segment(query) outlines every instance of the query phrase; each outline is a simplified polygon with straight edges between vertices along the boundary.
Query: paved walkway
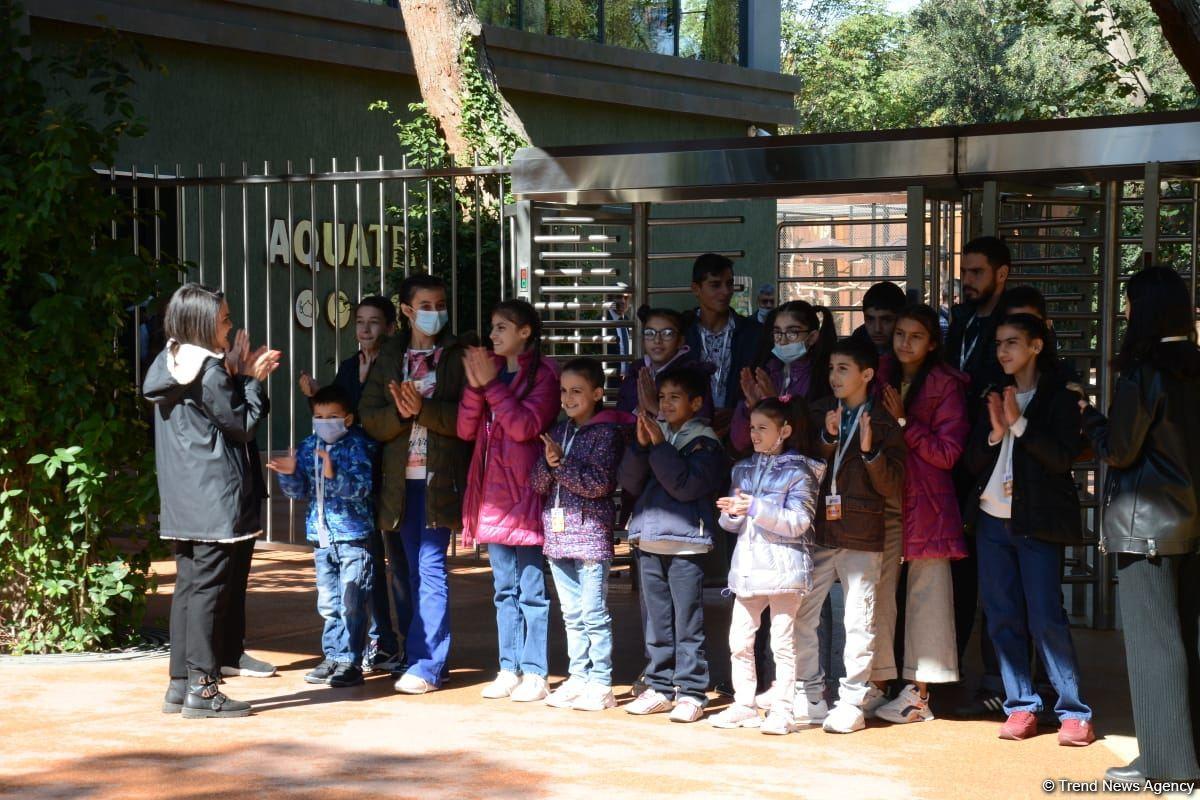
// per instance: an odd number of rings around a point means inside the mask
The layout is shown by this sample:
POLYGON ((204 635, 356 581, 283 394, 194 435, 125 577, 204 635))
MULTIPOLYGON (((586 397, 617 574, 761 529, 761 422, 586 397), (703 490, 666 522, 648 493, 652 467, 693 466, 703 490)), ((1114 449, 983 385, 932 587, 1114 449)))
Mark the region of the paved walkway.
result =
MULTIPOLYGON (((255 705, 252 718, 190 721, 158 711, 166 680, 165 658, 115 663, 0 665, 0 796, 27 798, 280 798, 539 798, 545 797, 840 798, 1043 798, 1042 781, 1061 778, 1094 781, 1133 747, 1119 634, 1077 631, 1086 698, 1096 707, 1099 731, 1107 741, 1082 749, 1058 748, 1052 732, 1023 743, 999 741, 996 722, 943 720, 907 726, 872 725, 864 732, 838 737, 813 728, 785 737, 670 723, 664 715, 638 719, 615 709, 598 715, 480 698, 479 688, 495 674, 495 631, 487 564, 468 557, 453 560, 453 673, 446 689, 420 698, 396 695, 387 676, 369 677, 365 686, 341 690, 306 685, 301 675, 318 661, 319 629, 310 556, 297 552, 259 551, 255 561, 249 600, 249 649, 281 667, 272 679, 230 678, 226 691, 255 705)), ((635 600, 626 574, 617 576, 612 585, 618 680, 630 681, 639 667, 641 649, 635 600)), ((727 603, 707 608, 714 669, 727 673, 727 603)), ((170 563, 162 563, 159 595, 151 599, 150 621, 164 621, 173 577, 170 563)), ((561 676, 566 660, 561 629, 552 621, 551 666, 561 676)), ((935 694, 935 707, 952 705, 957 693, 935 694)))

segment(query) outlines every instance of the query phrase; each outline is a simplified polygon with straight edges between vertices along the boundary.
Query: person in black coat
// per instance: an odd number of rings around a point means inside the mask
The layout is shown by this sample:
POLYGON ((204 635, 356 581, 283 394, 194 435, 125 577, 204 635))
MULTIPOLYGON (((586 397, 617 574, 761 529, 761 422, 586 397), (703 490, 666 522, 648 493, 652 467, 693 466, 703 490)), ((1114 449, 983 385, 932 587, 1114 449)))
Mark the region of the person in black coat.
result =
POLYGON ((996 328, 997 358, 1009 379, 1002 392, 991 392, 964 454, 965 467, 973 477, 973 488, 963 517, 977 537, 980 594, 989 635, 997 653, 1005 691, 1004 710, 1008 717, 999 734, 1002 739, 1020 740, 1034 736, 1043 702, 1033 685, 1028 639, 1031 635, 1059 697, 1054 709, 1060 721, 1059 745, 1084 746, 1094 741, 1091 708, 1080 698, 1078 665, 1065 612, 1061 602, 1062 545, 1083 543, 1079 500, 1071 469, 1080 446, 1078 398, 1057 380, 1055 366, 1046 347, 1048 333, 1043 321, 1030 314, 1006 316, 996 328))
POLYGON ((248 450, 266 408, 265 378, 278 367, 280 353, 262 348, 252 351, 245 331, 239 331, 231 349, 228 340, 233 327, 223 294, 196 284, 186 284, 175 291, 163 320, 168 343, 149 368, 143 386, 144 396, 154 404, 156 467, 161 506, 160 537, 173 541, 177 569, 170 618, 170 682, 163 706, 164 713, 181 712, 187 718, 246 716, 250 705, 227 698, 219 689, 219 644, 214 637, 228 604, 228 586, 238 548, 261 532, 261 488, 255 485, 248 450))
POLYGON ((1117 554, 1121 615, 1139 756, 1129 766, 1108 769, 1107 778, 1141 784, 1146 780, 1200 780, 1200 439, 1200 350, 1197 346, 1190 289, 1174 269, 1153 266, 1135 274, 1126 286, 1128 327, 1114 366, 1119 372, 1108 418, 1082 400, 1084 428, 1099 459, 1108 466, 1101 529, 1101 551, 1117 554))

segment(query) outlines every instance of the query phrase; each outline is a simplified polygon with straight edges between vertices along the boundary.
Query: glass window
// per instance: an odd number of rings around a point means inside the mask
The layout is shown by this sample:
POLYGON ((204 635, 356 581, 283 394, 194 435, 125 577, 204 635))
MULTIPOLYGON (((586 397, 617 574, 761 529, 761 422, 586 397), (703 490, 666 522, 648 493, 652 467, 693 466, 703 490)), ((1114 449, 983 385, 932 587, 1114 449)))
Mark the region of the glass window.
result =
POLYGON ((739 50, 740 10, 738 0, 680 0, 680 35, 678 56, 720 63, 739 63, 739 50))

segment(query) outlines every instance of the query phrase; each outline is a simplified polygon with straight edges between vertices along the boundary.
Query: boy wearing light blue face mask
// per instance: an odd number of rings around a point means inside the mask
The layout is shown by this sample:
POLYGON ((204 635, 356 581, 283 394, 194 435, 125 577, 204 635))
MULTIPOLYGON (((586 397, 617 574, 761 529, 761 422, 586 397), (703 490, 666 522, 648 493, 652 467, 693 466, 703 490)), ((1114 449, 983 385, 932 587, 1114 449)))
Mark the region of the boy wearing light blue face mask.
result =
POLYGON ((351 400, 340 387, 333 385, 319 389, 311 399, 314 433, 302 441, 294 456, 280 457, 269 460, 266 467, 277 473, 282 492, 291 499, 309 501, 306 523, 307 541, 313 544, 318 593, 318 610, 325 622, 322 637, 324 660, 304 677, 307 683, 344 687, 363 683, 361 666, 369 622, 368 602, 373 588, 374 572, 369 544, 374 525, 372 459, 377 444, 352 423, 351 400))

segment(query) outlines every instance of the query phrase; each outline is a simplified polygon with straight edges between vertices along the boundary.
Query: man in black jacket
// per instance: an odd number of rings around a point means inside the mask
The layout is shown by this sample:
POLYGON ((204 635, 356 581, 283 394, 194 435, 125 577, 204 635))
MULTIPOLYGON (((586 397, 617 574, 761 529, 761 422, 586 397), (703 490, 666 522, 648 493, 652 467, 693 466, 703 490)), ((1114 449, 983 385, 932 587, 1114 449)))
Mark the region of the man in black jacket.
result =
MULTIPOLYGON (((1011 267, 1010 249, 998 237, 982 236, 967 242, 962 250, 961 281, 963 302, 951 309, 951 320, 944 351, 946 362, 968 374, 967 415, 973 426, 983 407, 983 398, 990 389, 1002 385, 1005 377, 996 356, 995 331, 1001 299, 1004 294, 1011 267)), ((975 623, 978 594, 978 570, 974 536, 967 536, 969 557, 952 562, 956 630, 961 661, 975 623)), ((974 700, 955 710, 958 716, 997 716, 1003 714, 1003 691, 996 654, 986 634, 986 623, 981 632, 981 652, 984 670, 979 691, 974 700)), ((971 487, 971 478, 961 464, 954 470, 961 503, 971 487)))

